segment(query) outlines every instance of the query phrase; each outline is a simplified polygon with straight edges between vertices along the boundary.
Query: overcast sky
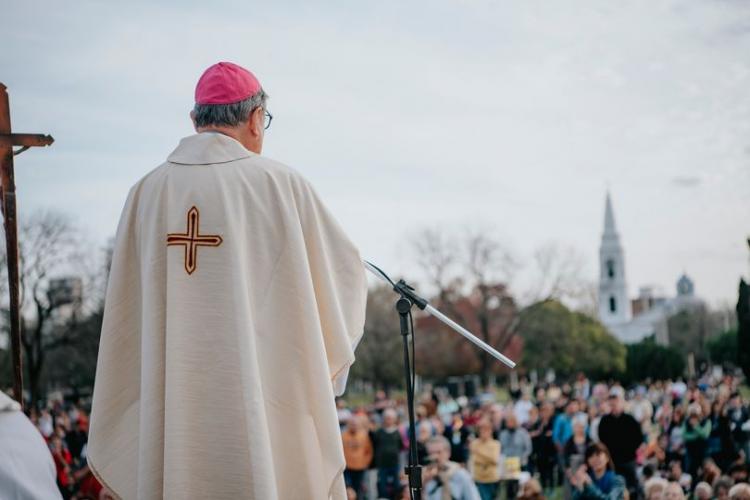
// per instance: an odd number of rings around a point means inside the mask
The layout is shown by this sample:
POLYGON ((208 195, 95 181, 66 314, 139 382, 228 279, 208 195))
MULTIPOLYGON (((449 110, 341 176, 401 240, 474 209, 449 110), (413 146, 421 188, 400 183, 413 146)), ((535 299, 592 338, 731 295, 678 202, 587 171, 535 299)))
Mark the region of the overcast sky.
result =
MULTIPOLYGON (((93 245, 101 245, 113 234, 129 186, 164 160, 181 138, 193 132, 188 118, 195 82, 204 68, 220 60, 234 61, 254 71, 272 97, 268 105, 275 118, 266 138, 264 154, 291 165, 309 178, 365 255, 391 272, 417 276, 409 247, 398 242, 415 230, 439 224, 454 232, 469 223, 490 228, 528 267, 533 248, 550 241, 575 247, 587 258, 586 277, 596 279, 606 188, 610 190, 626 256, 626 269, 631 295, 642 285, 655 284, 671 295, 678 275, 685 271, 695 280, 697 292, 711 303, 735 302, 739 277, 747 273, 750 224, 750 1, 647 0, 598 2, 487 1, 271 2, 126 2, 12 1, 3 5, 3 27, 0 31, 0 80, 10 89, 13 128, 18 132, 51 133, 57 140, 52 148, 27 152, 16 160, 20 213, 44 207, 68 211, 86 230, 93 245)), ((518 292, 527 285, 521 281, 513 284, 518 292)))

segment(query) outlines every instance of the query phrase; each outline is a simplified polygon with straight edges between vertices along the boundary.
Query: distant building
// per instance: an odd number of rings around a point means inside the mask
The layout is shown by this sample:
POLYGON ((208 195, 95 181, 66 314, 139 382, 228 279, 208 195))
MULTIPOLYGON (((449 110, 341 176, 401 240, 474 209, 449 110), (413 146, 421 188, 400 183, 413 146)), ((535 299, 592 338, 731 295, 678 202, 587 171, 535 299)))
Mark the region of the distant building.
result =
POLYGON ((669 318, 682 311, 703 307, 703 301, 695 296, 695 287, 693 281, 685 274, 681 275, 676 284, 677 295, 671 298, 659 295, 653 287, 641 287, 637 298, 630 300, 627 293, 624 251, 616 228, 613 208, 609 193, 607 193, 605 205, 604 230, 600 247, 600 268, 598 306, 600 320, 622 343, 636 343, 652 334, 660 345, 669 345, 669 318))

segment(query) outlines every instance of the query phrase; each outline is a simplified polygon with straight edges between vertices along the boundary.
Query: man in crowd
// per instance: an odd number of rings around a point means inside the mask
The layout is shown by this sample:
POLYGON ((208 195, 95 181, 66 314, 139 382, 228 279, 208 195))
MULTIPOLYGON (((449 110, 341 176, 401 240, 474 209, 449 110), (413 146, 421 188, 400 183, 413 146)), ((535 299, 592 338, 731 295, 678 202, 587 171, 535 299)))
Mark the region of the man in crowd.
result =
POLYGON ((609 395, 609 400, 611 411, 608 415, 604 415, 601 419, 598 430, 599 440, 606 445, 610 452, 617 473, 624 478, 633 499, 638 486, 638 480, 636 474, 636 453, 639 447, 643 445, 644 437, 639 423, 630 415, 624 412, 624 392, 621 387, 613 387, 609 395))
POLYGON ((403 447, 402 439, 397 425, 398 417, 396 411, 391 408, 386 408, 383 413, 383 426, 374 433, 375 457, 374 463, 378 470, 378 477, 377 486, 379 498, 393 498, 398 489, 400 474, 400 453, 403 447))
POLYGON ((425 498, 429 500, 442 500, 446 499, 461 500, 481 500, 476 486, 467 470, 463 468, 458 464, 450 461, 451 445, 447 438, 439 435, 428 440, 427 448, 431 463, 423 470, 423 479, 425 498))
POLYGON ((554 420, 552 438, 557 454, 558 476, 558 482, 562 482, 562 474, 566 467, 565 463, 564 446, 573 434, 573 419, 578 414, 579 406, 577 401, 571 400, 565 406, 565 411, 557 415, 554 420))

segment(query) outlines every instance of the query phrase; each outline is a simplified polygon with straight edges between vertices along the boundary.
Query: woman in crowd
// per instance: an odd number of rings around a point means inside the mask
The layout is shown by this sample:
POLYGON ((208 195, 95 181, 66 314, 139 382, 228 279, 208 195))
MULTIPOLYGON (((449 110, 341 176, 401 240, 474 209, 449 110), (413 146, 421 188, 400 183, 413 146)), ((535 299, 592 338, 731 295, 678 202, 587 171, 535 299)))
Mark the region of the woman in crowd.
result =
POLYGON ((693 403, 688 407, 688 416, 686 421, 683 425, 683 436, 685 444, 686 454, 686 471, 691 477, 695 477, 702 462, 705 455, 708 439, 711 432, 711 421, 708 416, 704 416, 702 408, 699 404, 693 403))
POLYGON ((614 472, 614 465, 606 446, 600 443, 593 443, 586 449, 585 458, 585 464, 581 465, 571 477, 571 484, 573 488, 573 500, 621 500, 625 498, 626 490, 625 480, 614 472))
POLYGON ((499 441, 493 439, 492 434, 493 429, 491 421, 487 418, 483 418, 477 423, 479 437, 470 443, 470 469, 482 500, 493 500, 496 496, 500 478, 499 473, 499 464, 501 448, 499 441))

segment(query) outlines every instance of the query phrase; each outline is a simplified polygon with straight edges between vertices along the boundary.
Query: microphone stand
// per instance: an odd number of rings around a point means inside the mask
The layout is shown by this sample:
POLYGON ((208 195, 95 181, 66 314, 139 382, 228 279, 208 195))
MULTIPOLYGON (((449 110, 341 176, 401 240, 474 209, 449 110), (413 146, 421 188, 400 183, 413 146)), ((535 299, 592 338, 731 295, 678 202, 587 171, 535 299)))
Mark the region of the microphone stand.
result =
POLYGON ((417 462, 416 429, 414 413, 414 388, 413 384, 415 372, 414 367, 414 352, 410 360, 409 345, 409 334, 414 343, 414 333, 411 312, 412 307, 416 305, 419 309, 424 310, 509 367, 514 368, 516 364, 508 358, 430 305, 427 300, 418 295, 415 290, 402 279, 395 283, 391 280, 385 272, 368 261, 363 261, 364 266, 377 277, 390 285, 399 296, 396 302, 395 307, 399 317, 400 329, 403 342, 405 374, 409 423, 409 463, 405 471, 409 479, 410 498, 422 500, 422 482, 421 467, 417 462))

